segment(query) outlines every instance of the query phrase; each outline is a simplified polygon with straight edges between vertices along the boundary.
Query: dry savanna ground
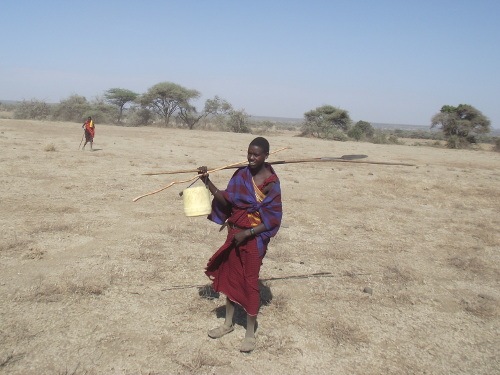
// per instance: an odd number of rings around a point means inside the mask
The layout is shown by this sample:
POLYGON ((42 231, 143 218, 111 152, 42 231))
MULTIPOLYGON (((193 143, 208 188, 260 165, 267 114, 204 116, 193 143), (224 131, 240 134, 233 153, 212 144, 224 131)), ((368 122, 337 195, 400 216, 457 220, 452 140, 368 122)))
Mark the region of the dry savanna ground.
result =
MULTIPOLYGON (((194 174, 148 176, 143 173, 208 166, 217 167, 246 159, 246 148, 253 135, 165 128, 127 128, 97 124, 94 152, 78 150, 82 132, 79 124, 0 119, 0 301, 0 374, 276 374, 499 374, 500 342, 499 239, 500 227, 500 154, 487 150, 450 150, 437 148, 347 142, 343 143, 301 138, 285 133, 266 133, 272 148, 290 147, 268 160, 339 156, 347 154, 368 154, 364 161, 415 164, 411 166, 337 162, 276 165, 281 180, 284 205, 283 226, 270 246, 262 268, 262 304, 258 322, 256 351, 248 355, 237 351, 244 334, 244 317, 238 313, 236 331, 216 341, 209 338, 206 331, 222 323, 224 298, 211 294, 203 271, 209 257, 225 239, 218 226, 202 217, 185 217, 179 192, 188 184, 179 185, 133 202, 133 198, 194 174)), ((211 175, 215 183, 223 189, 233 170, 224 170, 211 175)))

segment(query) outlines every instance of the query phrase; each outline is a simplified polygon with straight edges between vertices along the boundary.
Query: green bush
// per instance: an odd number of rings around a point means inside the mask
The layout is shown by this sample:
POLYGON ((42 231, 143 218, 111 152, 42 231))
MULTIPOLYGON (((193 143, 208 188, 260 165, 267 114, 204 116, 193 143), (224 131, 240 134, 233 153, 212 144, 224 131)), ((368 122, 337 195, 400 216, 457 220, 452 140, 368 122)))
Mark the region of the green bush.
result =
POLYGON ((361 129, 354 126, 347 132, 347 135, 351 138, 357 140, 355 141, 360 141, 363 137, 363 133, 361 129))
POLYGON ((373 137, 371 138, 371 142, 375 144, 403 144, 396 135, 384 130, 376 130, 373 137))
POLYGON ((409 130, 395 129, 393 134, 400 138, 418 139, 433 140, 444 140, 444 136, 443 136, 442 132, 438 132, 418 130, 409 130))
POLYGON ((83 122, 88 116, 92 116, 92 108, 91 104, 87 101, 85 97, 76 95, 72 95, 67 99, 62 101, 55 106, 53 117, 54 120, 65 121, 79 122, 83 122))
POLYGON ((457 135, 452 135, 448 137, 446 144, 447 147, 453 149, 463 149, 470 148, 471 144, 468 139, 457 135))
POLYGON ((250 126, 249 128, 248 119, 251 117, 243 110, 237 110, 239 111, 234 111, 230 114, 227 125, 228 125, 230 131, 238 133, 250 133, 251 131, 250 126))
POLYGON ((345 132, 339 129, 331 129, 326 135, 326 139, 345 142, 346 141, 349 139, 345 132))
POLYGON ((119 109, 113 105, 107 104, 103 101, 98 99, 96 102, 92 103, 89 112, 85 114, 83 118, 85 119, 90 116, 94 119, 95 122, 102 123, 112 123, 117 122, 118 117, 119 113, 119 109))
POLYGON ((145 126, 153 124, 156 117, 154 113, 147 108, 143 107, 133 107, 128 111, 126 125, 129 126, 145 126))
POLYGON ((30 100, 32 101, 23 101, 15 106, 14 113, 14 118, 19 119, 23 119, 44 120, 48 118, 51 114, 51 109, 50 105, 45 102, 35 99, 30 100))

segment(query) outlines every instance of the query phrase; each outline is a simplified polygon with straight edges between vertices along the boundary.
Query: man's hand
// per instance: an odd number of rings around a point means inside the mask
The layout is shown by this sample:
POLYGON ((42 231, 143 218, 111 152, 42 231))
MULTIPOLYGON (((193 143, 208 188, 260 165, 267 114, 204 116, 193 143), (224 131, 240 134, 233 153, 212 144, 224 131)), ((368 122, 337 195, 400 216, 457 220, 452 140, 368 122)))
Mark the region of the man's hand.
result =
POLYGON ((247 230, 243 230, 235 234, 232 240, 234 242, 235 246, 238 246, 248 240, 251 236, 249 229, 245 229, 247 230))
POLYGON ((207 166, 200 166, 202 167, 198 167, 198 174, 203 176, 200 177, 200 178, 206 185, 207 183, 209 178, 209 174, 207 172, 207 166))

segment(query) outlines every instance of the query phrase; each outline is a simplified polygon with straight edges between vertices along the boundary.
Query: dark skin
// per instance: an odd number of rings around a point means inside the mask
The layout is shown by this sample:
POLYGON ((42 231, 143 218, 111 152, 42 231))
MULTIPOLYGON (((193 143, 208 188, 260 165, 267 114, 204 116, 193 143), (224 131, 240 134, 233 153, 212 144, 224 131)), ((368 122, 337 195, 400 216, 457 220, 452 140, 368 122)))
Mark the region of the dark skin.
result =
MULTIPOLYGON (((271 176, 271 172, 265 167, 265 161, 269 155, 261 147, 253 145, 249 145, 247 154, 248 166, 252 175, 256 185, 261 185, 267 178, 271 176)), ((198 167, 199 173, 203 175, 201 178, 203 182, 207 185, 214 198, 222 205, 226 207, 230 206, 229 202, 227 202, 223 195, 211 181, 207 172, 207 166, 198 167)), ((237 247, 238 246, 248 240, 253 236, 249 229, 246 229, 235 234, 233 241, 237 247)), ((253 227, 255 235, 261 233, 267 230, 267 229, 263 223, 253 227)), ((271 190, 275 183, 271 183, 265 187, 263 193, 266 195, 271 190)))
MULTIPOLYGON (((265 180, 271 176, 271 172, 265 167, 265 161, 270 154, 264 151, 260 146, 249 145, 247 154, 248 166, 252 175, 256 185, 262 185, 265 180)), ((211 181, 207 172, 207 166, 197 168, 199 172, 202 176, 200 178, 208 187, 214 198, 222 205, 229 208, 230 204, 223 195, 211 181)), ((227 329, 233 325, 233 318, 236 304, 227 298, 226 301, 226 315, 224 325, 220 328, 227 329)), ((257 316, 247 315, 247 326, 245 335, 245 339, 253 340, 255 336, 255 329, 257 316)), ((249 228, 236 233, 232 240, 236 247, 252 238, 253 236, 249 228)), ((264 224, 262 223, 252 228, 254 233, 258 234, 267 230, 264 224)), ((271 190, 275 183, 271 183, 265 187, 263 193, 266 195, 271 190)))

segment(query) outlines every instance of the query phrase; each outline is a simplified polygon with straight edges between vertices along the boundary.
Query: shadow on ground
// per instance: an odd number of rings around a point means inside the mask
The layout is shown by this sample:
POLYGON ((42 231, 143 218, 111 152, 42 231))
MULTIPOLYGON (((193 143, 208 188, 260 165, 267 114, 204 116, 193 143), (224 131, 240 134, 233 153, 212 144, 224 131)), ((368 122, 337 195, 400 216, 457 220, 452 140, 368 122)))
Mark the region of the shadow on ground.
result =
MULTIPOLYGON (((272 300, 273 296, 270 288, 261 281, 259 279, 260 297, 260 307, 269 305, 272 300)), ((220 297, 220 293, 214 291, 211 284, 204 285, 206 286, 198 288, 200 297, 208 299, 217 299, 220 297)), ((234 316, 234 324, 242 326, 246 328, 246 313, 240 305, 236 304, 234 316)), ((224 305, 220 306, 213 310, 216 314, 216 318, 225 318, 225 299, 224 301, 224 305)))

